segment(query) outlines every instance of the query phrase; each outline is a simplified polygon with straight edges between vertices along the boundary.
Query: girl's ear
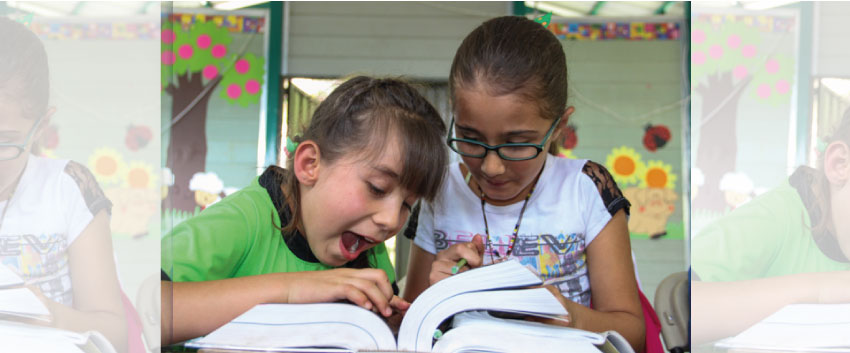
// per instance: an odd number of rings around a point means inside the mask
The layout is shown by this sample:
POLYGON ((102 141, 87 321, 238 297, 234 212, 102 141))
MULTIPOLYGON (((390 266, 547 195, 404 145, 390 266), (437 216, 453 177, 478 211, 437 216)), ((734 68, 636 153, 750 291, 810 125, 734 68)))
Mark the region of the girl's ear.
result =
POLYGON ((846 143, 838 141, 840 142, 834 142, 828 145, 824 153, 824 172, 831 185, 841 187, 850 179, 850 148, 846 143))
POLYGON ((296 149, 294 157, 294 173, 300 184, 307 186, 311 186, 315 184, 318 179, 321 159, 319 147, 313 140, 307 140, 300 143, 296 149))
POLYGON ((54 107, 48 107, 48 108, 41 120, 37 129, 33 137, 33 141, 38 141, 41 139, 42 135, 49 125, 52 117, 55 113, 57 109, 54 107))
POLYGON ((567 124, 571 115, 573 114, 575 110, 574 106, 568 106, 563 115, 558 127, 557 128, 558 130, 562 130, 567 124))
POLYGON ((557 143, 560 139, 563 134, 563 129, 567 126, 569 119, 571 115, 576 109, 572 106, 568 106, 561 118, 560 122, 558 124, 555 128, 552 138, 549 140, 554 142, 552 143, 557 143))
POLYGON ((43 146, 42 146, 41 142, 43 135, 50 123, 52 116, 56 111, 56 107, 49 107, 45 113, 38 122, 38 125, 29 143, 30 153, 41 154, 43 146))

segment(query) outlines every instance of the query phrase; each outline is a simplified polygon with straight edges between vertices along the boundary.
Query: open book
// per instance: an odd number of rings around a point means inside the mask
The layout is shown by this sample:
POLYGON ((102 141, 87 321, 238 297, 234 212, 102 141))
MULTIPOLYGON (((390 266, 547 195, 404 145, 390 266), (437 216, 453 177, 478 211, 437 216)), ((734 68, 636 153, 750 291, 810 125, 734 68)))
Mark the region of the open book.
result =
POLYGON ((54 328, 0 320, 0 352, 31 352, 74 353, 116 353, 110 342, 101 334, 95 331, 89 331, 85 333, 78 333, 54 328))
POLYGON ((4 265, 0 265, 0 319, 10 319, 14 320, 15 317, 40 320, 50 322, 51 318, 49 311, 42 301, 30 290, 24 286, 24 281, 13 271, 4 265))
MULTIPOLYGON (((472 332, 482 325, 496 331, 516 331, 513 337, 526 345, 518 351, 534 351, 539 346, 535 342, 541 335, 529 333, 545 329, 546 335, 569 339, 576 344, 578 352, 599 352, 594 345, 605 343, 605 338, 598 334, 557 326, 495 318, 483 313, 469 313, 456 317, 454 325, 443 337, 438 328, 443 322, 459 313, 477 310, 505 312, 525 315, 550 316, 565 315, 566 311, 557 299, 545 288, 521 289, 515 288, 542 285, 541 278, 516 261, 508 261, 460 273, 441 281, 426 290, 412 303, 401 324, 397 339, 382 318, 372 312, 350 304, 262 304, 255 307, 205 337, 188 342, 187 347, 261 350, 311 348, 319 347, 349 351, 362 351, 366 350, 426 352, 434 350, 435 337, 438 345, 451 351, 461 351, 468 348, 464 345, 466 334, 452 332, 467 330, 472 332)), ((490 346, 493 352, 509 352, 518 350, 490 346)), ((563 349, 563 340, 559 347, 563 349)))
POLYGON ((850 304, 793 304, 785 307, 734 337, 719 341, 716 346, 726 348, 738 348, 816 352, 850 352, 850 304))

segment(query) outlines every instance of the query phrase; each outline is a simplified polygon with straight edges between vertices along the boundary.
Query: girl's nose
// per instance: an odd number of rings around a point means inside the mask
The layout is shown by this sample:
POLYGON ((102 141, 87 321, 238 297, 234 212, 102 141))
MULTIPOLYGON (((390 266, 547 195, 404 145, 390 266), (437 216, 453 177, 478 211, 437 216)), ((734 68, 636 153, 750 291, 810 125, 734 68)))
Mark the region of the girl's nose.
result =
POLYGON ((484 157, 482 165, 482 171, 486 176, 490 177, 494 177, 503 174, 505 170, 504 162, 501 158, 496 151, 489 151, 484 157))
MULTIPOLYGON (((382 202, 379 209, 374 214, 372 218, 374 223, 378 225, 381 230, 391 233, 397 230, 401 226, 402 218, 401 216, 402 200, 395 200, 393 197, 392 200, 387 200, 387 202, 382 202)), ((386 234, 387 237, 393 234, 386 234)), ((385 240, 384 238, 379 240, 385 240)))

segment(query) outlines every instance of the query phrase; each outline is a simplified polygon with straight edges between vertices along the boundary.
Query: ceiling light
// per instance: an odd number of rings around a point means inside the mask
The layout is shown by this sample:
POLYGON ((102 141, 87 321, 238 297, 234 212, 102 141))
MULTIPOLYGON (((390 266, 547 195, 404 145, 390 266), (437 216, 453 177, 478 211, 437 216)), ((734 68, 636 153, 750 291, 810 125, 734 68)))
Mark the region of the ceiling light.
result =
POLYGON ((244 1, 227 1, 216 3, 212 6, 218 10, 233 10, 248 7, 259 4, 264 3, 269 1, 246 0, 244 1))

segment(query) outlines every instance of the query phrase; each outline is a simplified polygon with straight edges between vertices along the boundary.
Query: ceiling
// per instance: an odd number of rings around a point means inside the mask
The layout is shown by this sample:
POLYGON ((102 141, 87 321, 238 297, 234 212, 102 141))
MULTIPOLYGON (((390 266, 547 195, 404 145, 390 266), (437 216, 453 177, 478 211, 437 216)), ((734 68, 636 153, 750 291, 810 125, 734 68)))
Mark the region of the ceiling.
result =
MULTIPOLYGON (((558 17, 640 17, 661 16, 684 17, 685 3, 676 1, 524 1, 525 6, 531 9, 532 14, 542 14, 551 12, 558 17)), ((47 2, 8 1, 0 3, 0 15, 4 12, 18 10, 48 17, 78 16, 83 17, 116 17, 159 14, 161 7, 160 2, 128 1, 65 1, 47 2)), ((176 8, 214 8, 220 10, 229 10, 253 6, 263 7, 267 1, 243 0, 239 1, 178 1, 161 5, 176 8)), ((699 2, 697 6, 756 9, 761 9, 785 5, 796 1, 778 0, 751 0, 749 1, 721 1, 699 2)))

